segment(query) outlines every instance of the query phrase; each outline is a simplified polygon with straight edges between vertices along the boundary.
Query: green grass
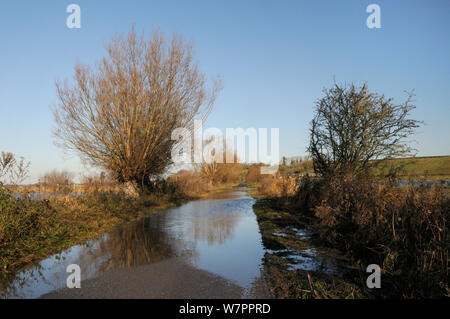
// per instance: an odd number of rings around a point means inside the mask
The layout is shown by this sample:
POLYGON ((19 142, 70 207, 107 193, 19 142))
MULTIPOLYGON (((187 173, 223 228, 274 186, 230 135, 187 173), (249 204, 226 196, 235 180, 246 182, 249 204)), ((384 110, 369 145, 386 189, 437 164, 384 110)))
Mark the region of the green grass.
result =
POLYGON ((414 179, 428 179, 433 180, 446 179, 450 179, 450 156, 438 156, 436 157, 421 157, 411 158, 397 159, 388 161, 389 166, 393 164, 396 167, 402 167, 402 172, 401 170, 400 175, 406 178, 410 177, 414 179))
MULTIPOLYGON (((431 180, 450 180, 450 156, 436 156, 432 157, 420 157, 396 159, 387 161, 383 165, 387 164, 388 167, 393 166, 400 169, 399 176, 405 180, 409 179, 418 180, 426 179, 431 180)), ((300 174, 311 173, 313 172, 312 162, 305 164, 301 164, 290 166, 286 166, 280 165, 280 172, 299 172, 300 174)), ((387 173, 387 168, 381 166, 376 169, 375 173, 387 173)))

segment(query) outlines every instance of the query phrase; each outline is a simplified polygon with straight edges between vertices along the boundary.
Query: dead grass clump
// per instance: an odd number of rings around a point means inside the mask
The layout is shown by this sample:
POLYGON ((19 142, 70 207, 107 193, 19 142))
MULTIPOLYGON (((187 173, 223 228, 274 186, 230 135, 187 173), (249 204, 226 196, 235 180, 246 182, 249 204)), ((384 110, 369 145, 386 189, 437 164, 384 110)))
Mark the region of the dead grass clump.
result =
POLYGON ((290 198, 296 194, 298 190, 298 183, 297 179, 285 176, 269 176, 263 178, 260 182, 260 184, 258 189, 261 194, 266 197, 287 199, 290 198))

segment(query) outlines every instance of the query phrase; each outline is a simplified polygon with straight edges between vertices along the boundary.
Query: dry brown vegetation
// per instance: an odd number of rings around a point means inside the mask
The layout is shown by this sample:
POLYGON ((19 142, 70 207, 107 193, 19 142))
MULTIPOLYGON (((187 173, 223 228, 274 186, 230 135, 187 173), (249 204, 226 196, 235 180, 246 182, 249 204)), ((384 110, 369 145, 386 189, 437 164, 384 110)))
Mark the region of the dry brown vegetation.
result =
POLYGON ((225 184, 234 183, 238 182, 242 180, 243 174, 244 165, 239 163, 236 155, 235 154, 233 163, 225 163, 225 160, 221 163, 214 161, 211 163, 203 162, 200 166, 199 171, 203 178, 213 185, 225 184))
POLYGON ((214 163, 208 164, 204 163, 195 169, 191 170, 182 170, 172 175, 167 179, 167 183, 173 185, 180 193, 192 196, 207 192, 219 187, 229 185, 235 185, 244 181, 244 165, 237 163, 214 163), (205 167, 210 167, 213 166, 216 171, 213 175, 209 174, 205 174, 205 167))
POLYGON ((259 193, 266 197, 275 197, 288 198, 294 196, 298 189, 298 182, 297 178, 286 176, 269 176, 263 178, 260 182, 258 189, 259 193))
POLYGON ((261 170, 262 164, 254 164, 249 166, 246 177, 246 181, 248 185, 257 187, 258 192, 261 196, 268 197, 280 197, 287 198, 293 196, 297 192, 298 188, 298 177, 294 174, 282 174, 279 172, 273 175, 265 175, 261 174, 261 170))
POLYGON ((59 170, 53 170, 41 176, 39 180, 40 189, 44 189, 46 193, 63 194, 70 194, 73 190, 74 178, 74 174, 66 170, 57 171, 59 170))
POLYGON ((383 271, 385 285, 390 287, 392 296, 401 296, 407 298, 438 297, 450 294, 447 280, 449 273, 449 232, 448 217, 450 210, 450 200, 445 189, 438 185, 431 187, 399 187, 391 184, 373 180, 370 176, 360 177, 347 175, 335 180, 304 180, 300 191, 293 200, 298 210, 304 214, 312 214, 316 217, 317 227, 324 242, 345 252, 363 264, 379 264, 383 271))
POLYGON ((258 185, 259 181, 260 183, 263 178, 265 176, 261 174, 261 164, 253 164, 248 167, 247 173, 245 178, 248 185, 258 185))
MULTIPOLYGON (((299 183, 299 190, 292 196, 285 196, 282 191, 261 193, 262 197, 271 199, 271 206, 288 212, 293 219, 309 220, 319 234, 322 244, 338 249, 351 258, 356 267, 361 267, 363 276, 365 267, 370 264, 379 264, 382 270, 382 289, 371 292, 376 296, 399 298, 436 298, 450 296, 448 283, 449 269, 449 247, 450 237, 448 219, 450 211, 450 198, 448 189, 437 184, 433 186, 413 186, 399 187, 391 180, 384 181, 368 176, 346 174, 332 179, 303 177, 299 183)), ((276 184, 277 179, 273 178, 270 183, 276 184)), ((268 186, 261 186, 263 192, 268 186)))
POLYGON ((189 170, 183 170, 171 175, 168 179, 169 182, 176 183, 181 191, 185 192, 185 193, 190 195, 202 193, 211 190, 213 187, 210 182, 203 177, 199 171, 189 170))
POLYGON ((81 183, 78 189, 85 193, 91 193, 105 191, 113 191, 119 189, 117 182, 108 174, 104 172, 99 173, 101 174, 90 173, 92 174, 82 174, 80 179, 81 183))

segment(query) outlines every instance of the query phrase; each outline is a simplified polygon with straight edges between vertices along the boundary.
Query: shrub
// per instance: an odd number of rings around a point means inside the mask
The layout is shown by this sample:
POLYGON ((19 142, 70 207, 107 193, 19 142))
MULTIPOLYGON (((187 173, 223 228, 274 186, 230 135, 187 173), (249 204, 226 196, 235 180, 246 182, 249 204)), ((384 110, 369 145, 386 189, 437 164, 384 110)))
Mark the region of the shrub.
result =
POLYGON ((321 238, 324 242, 347 253, 360 262, 366 264, 377 263, 383 269, 386 280, 393 285, 392 295, 408 297, 435 297, 449 294, 448 282, 448 253, 449 233, 447 221, 450 209, 450 201, 443 188, 438 185, 431 187, 399 187, 392 183, 376 182, 367 176, 356 178, 350 175, 331 180, 304 180, 296 198, 298 208, 315 214, 321 238))
POLYGON ((371 160, 401 157, 414 152, 406 143, 407 139, 421 123, 408 117, 415 108, 413 104, 413 93, 409 93, 405 102, 401 104, 395 104, 392 99, 388 99, 383 95, 370 92, 366 83, 361 88, 354 85, 341 85, 335 84, 331 89, 324 89, 324 97, 316 101, 315 115, 311 122, 309 152, 312 157, 315 173, 331 176, 340 172, 357 173, 367 172, 371 160))
POLYGON ((81 176, 82 190, 87 193, 94 193, 100 191, 107 191, 115 188, 117 184, 110 175, 106 174, 104 171, 99 174, 85 174, 81 176))
POLYGON ((221 184, 240 183, 243 179, 242 175, 243 173, 243 165, 238 163, 220 163, 219 166, 218 174, 217 178, 216 183, 221 184))
POLYGON ((246 176, 246 179, 247 183, 251 184, 255 184, 260 182, 262 180, 263 176, 261 173, 261 165, 257 164, 256 164, 249 166, 248 172, 246 176))
MULTIPOLYGON (((49 205, 49 201, 33 201, 27 197, 17 199, 5 191, 0 189, 0 265, 2 269, 6 269, 13 260, 15 264, 27 263, 21 257, 31 255, 38 253, 33 244, 39 240, 46 240, 46 236, 50 229, 54 228, 56 221, 56 213, 49 205)), ((53 235, 58 236, 55 232, 53 235)))
POLYGON ((290 198, 296 194, 298 189, 298 183, 296 178, 285 176, 278 176, 276 177, 270 176, 264 178, 260 181, 259 192, 263 195, 267 197, 278 197, 286 199, 290 198))
POLYGON ((44 187, 45 191, 46 192, 63 194, 67 194, 72 192, 73 180, 73 174, 65 170, 57 171, 58 170, 53 170, 40 177, 39 184, 44 187))
POLYGON ((189 196, 193 196, 200 193, 210 190, 212 186, 207 179, 203 178, 201 173, 197 171, 182 170, 172 175, 166 180, 177 187, 179 192, 183 193, 189 196))

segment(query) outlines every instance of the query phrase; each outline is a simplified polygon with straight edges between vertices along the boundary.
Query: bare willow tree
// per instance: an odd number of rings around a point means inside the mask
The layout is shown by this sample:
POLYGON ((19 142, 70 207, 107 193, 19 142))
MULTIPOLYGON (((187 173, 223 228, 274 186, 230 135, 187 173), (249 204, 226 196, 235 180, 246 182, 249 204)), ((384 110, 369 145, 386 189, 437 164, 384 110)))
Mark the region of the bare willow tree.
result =
POLYGON ((376 93, 370 93, 366 84, 359 88, 352 84, 348 86, 335 84, 331 89, 324 89, 324 97, 316 102, 315 116, 311 123, 310 136, 310 144, 308 148, 313 160, 314 170, 318 173, 324 175, 331 175, 337 172, 346 172, 359 173, 368 170, 370 160, 381 160, 410 155, 414 152, 406 143, 406 139, 411 135, 421 122, 409 118, 410 113, 415 107, 412 103, 413 94, 409 93, 405 102, 401 104, 394 104, 392 98, 388 99, 376 93))
POLYGON ((0 182, 3 183, 7 182, 12 185, 16 185, 20 184, 27 178, 29 174, 30 162, 25 160, 24 157, 17 158, 13 153, 7 152, 1 152, 0 159, 0 182))
POLYGON ((107 55, 93 68, 83 65, 76 65, 73 84, 56 82, 58 101, 53 110, 57 125, 55 132, 57 144, 80 155, 91 164, 111 172, 119 182, 132 182, 142 190, 150 185, 152 177, 160 176, 171 163, 171 150, 178 144, 170 137, 174 128, 186 128, 192 130, 194 119, 200 118, 204 119, 210 112, 221 86, 217 79, 210 88, 193 57, 193 44, 185 42, 180 36, 175 36, 167 43, 160 31, 155 31, 152 38, 145 39, 144 34, 137 36, 133 28, 126 36, 120 34, 107 45, 107 55))
POLYGON ((9 173, 12 169, 14 165, 15 161, 15 155, 9 152, 2 152, 0 158, 0 181, 4 179, 9 173))

